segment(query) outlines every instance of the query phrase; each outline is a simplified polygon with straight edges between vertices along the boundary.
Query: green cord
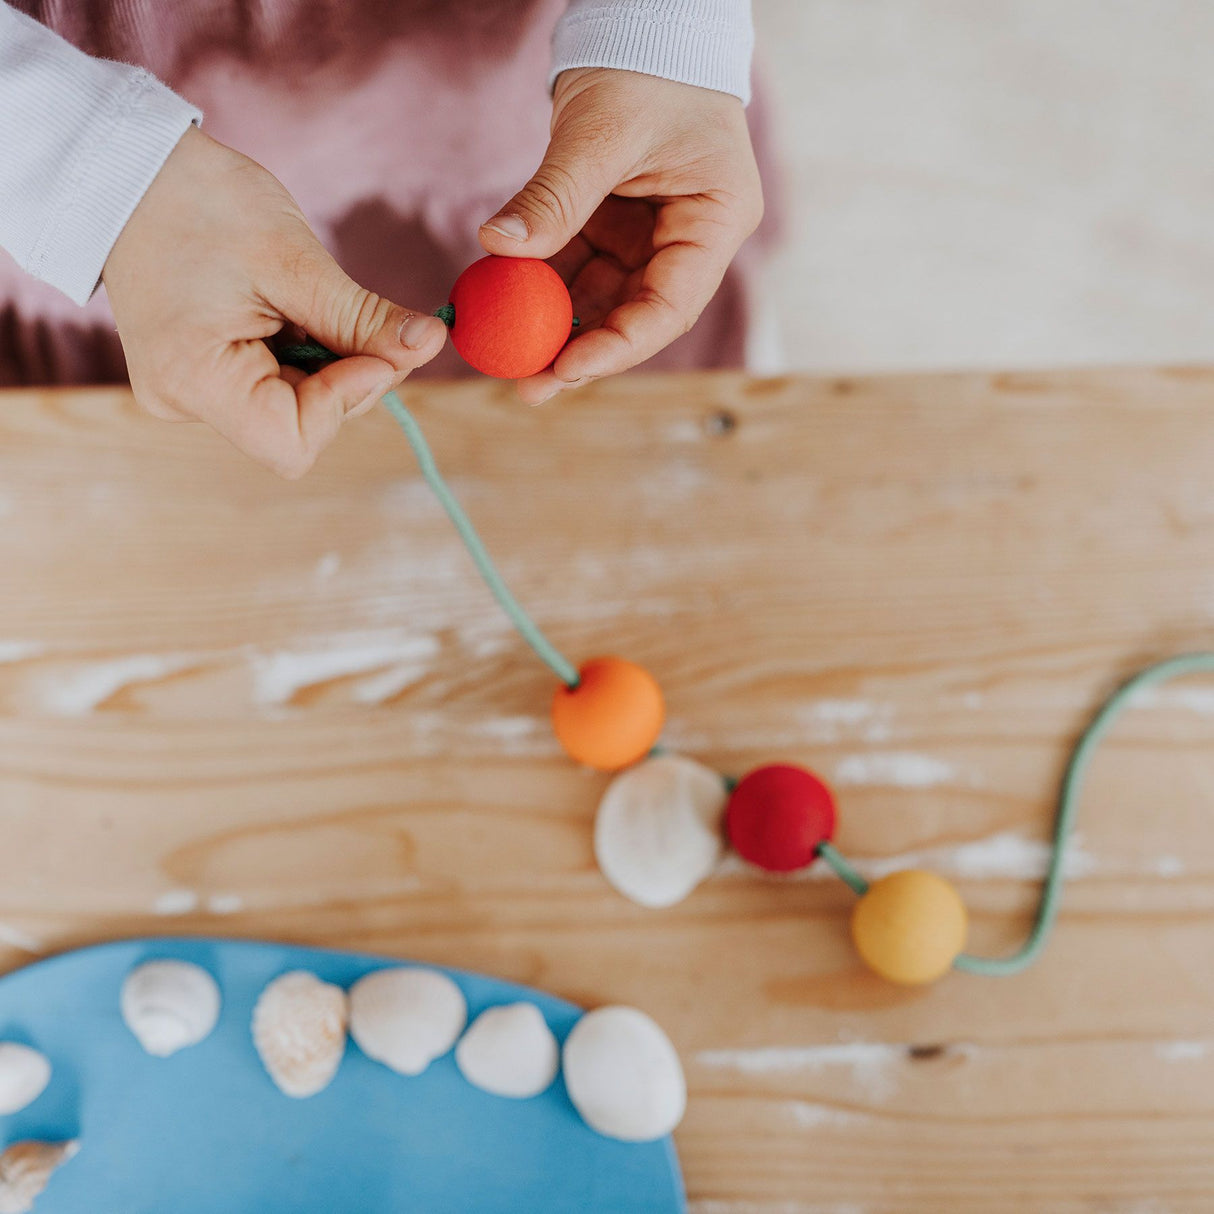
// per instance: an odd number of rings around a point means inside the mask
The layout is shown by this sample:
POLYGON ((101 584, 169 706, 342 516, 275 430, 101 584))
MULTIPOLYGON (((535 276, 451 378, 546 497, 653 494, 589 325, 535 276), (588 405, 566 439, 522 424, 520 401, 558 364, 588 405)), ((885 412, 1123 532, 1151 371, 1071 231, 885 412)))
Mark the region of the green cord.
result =
MULTIPOLYGON (((578 670, 548 640, 512 594, 493 563, 473 525, 442 477, 423 433, 397 393, 391 390, 382 398, 382 402, 403 431, 414 453, 424 478, 452 522, 483 579, 520 634, 552 672, 571 689, 579 685, 578 670)), ((279 353, 280 360, 286 363, 329 361, 337 357, 323 346, 308 344, 289 347, 279 353)))
POLYGON ((1135 691, 1190 673, 1214 671, 1214 653, 1191 653, 1162 661, 1136 674, 1113 693, 1099 710, 1080 738, 1071 755, 1061 785, 1055 822, 1053 851, 1033 927, 1025 943, 1015 954, 1002 958, 982 958, 962 953, 955 961, 955 968, 974 974, 1002 976, 1018 973, 1029 966, 1043 950, 1057 917, 1064 879, 1063 868, 1066 846, 1073 828, 1082 784, 1095 749, 1125 708, 1135 691))
POLYGON ((862 896, 869 891, 869 884, 829 842, 822 842, 816 849, 816 854, 824 860, 836 874, 856 893, 862 896))
POLYGON ((447 513, 486 584, 516 628, 542 661, 570 688, 579 685, 579 671, 547 639, 510 591, 492 561, 471 522, 441 476, 427 442, 419 426, 395 391, 390 391, 381 400, 403 431, 413 450, 424 478, 447 513))

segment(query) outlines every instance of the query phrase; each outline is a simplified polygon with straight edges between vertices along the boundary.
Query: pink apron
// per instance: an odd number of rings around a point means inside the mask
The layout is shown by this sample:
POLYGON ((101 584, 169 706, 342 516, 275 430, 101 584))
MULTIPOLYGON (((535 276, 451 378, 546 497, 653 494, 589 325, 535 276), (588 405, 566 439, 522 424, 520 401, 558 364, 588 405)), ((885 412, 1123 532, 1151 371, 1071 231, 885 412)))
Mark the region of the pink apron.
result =
MULTIPOLYGON (((524 184, 544 156, 551 106, 546 87, 551 33, 565 0, 87 0, 15 0, 15 4, 90 54, 142 64, 203 110, 205 131, 268 167, 292 192, 320 238, 350 275, 363 285, 406 306, 432 308, 443 302, 459 270, 481 254, 477 226, 524 184)), ((124 359, 103 289, 83 308, 26 275, 0 250, 0 385, 124 382, 124 359)), ((699 325, 650 362, 654 369, 742 366, 755 271, 775 225, 769 218, 742 251, 699 325)), ((468 372, 450 347, 419 374, 451 376, 468 372)), ((748 111, 762 169, 768 169, 760 98, 748 111)))

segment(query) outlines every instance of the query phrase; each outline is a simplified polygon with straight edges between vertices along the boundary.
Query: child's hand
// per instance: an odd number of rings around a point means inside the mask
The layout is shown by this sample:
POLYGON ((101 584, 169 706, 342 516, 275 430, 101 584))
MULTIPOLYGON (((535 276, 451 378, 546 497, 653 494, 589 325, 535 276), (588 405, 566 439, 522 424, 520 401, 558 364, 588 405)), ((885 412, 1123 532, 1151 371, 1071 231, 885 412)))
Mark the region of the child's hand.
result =
POLYGON ((177 145, 123 230, 106 263, 103 276, 123 344, 135 398, 157 417, 205 420, 247 454, 287 477, 302 476, 337 432, 343 420, 372 404, 440 350, 446 334, 441 320, 407 310, 366 291, 348 278, 316 239, 293 199, 272 175, 256 163, 192 128, 177 145), (279 365, 265 341, 292 322, 334 351, 348 356, 312 374, 279 365))
POLYGON ((756 227, 762 215, 761 188, 741 102, 726 94, 623 70, 590 68, 563 71, 556 83, 551 139, 545 160, 531 181, 480 230, 481 243, 492 254, 548 258, 569 284, 583 332, 566 346, 550 369, 519 383, 524 399, 537 404, 566 387, 628 369, 651 356, 688 330, 712 297, 740 244, 756 227))

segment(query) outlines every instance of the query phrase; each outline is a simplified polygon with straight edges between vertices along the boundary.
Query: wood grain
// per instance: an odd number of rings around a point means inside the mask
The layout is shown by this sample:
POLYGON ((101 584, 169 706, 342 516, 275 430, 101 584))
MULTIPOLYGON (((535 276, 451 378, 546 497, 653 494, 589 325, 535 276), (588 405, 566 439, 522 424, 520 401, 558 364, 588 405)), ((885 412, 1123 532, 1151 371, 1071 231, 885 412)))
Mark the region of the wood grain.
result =
MULTIPOLYGON (((206 430, 146 420, 121 390, 0 394, 0 966, 98 939, 155 932, 228 933, 355 948, 485 970, 586 1002, 636 1002, 666 1025, 686 1061, 693 1099, 679 1138, 694 1210, 704 1214, 792 1211, 1188 1211, 1214 1208, 1214 683, 1191 680, 1157 692, 1124 722, 1097 764, 1081 814, 1080 860, 1055 942, 1036 969, 1008 981, 955 975, 928 991, 897 991, 859 969, 846 937, 852 895, 835 880, 764 881, 735 865, 668 912, 643 912, 612 893, 593 866, 590 825, 605 780, 562 759, 545 723, 552 683, 492 605, 386 414, 355 422, 309 478, 290 485, 252 467, 206 430)), ((603 384, 556 408, 525 410, 499 385, 425 386, 406 395, 513 588, 571 657, 618 651, 653 668, 668 694, 668 743, 732 773, 769 758, 806 762, 839 784, 842 849, 864 863, 915 857, 955 878, 973 912, 975 951, 1010 948, 1025 928, 1062 760, 1083 720, 1117 680, 1147 660, 1214 642, 1214 371, 1180 370, 857 379, 633 378, 603 384)))

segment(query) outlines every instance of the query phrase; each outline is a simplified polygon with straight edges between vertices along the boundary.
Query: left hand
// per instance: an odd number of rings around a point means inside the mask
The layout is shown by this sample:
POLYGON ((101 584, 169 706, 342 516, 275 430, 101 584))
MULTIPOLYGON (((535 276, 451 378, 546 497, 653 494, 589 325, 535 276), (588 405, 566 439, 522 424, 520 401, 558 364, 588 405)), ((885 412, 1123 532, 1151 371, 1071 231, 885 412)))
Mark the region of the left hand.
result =
POLYGON ((565 71, 557 78, 550 142, 545 159, 529 183, 480 229, 480 242, 490 254, 548 259, 569 285, 580 328, 549 369, 518 382, 522 399, 536 405, 566 388, 632 368, 687 332, 715 293, 734 255, 762 218, 762 193, 742 103, 728 94, 619 69, 584 68, 565 71))

